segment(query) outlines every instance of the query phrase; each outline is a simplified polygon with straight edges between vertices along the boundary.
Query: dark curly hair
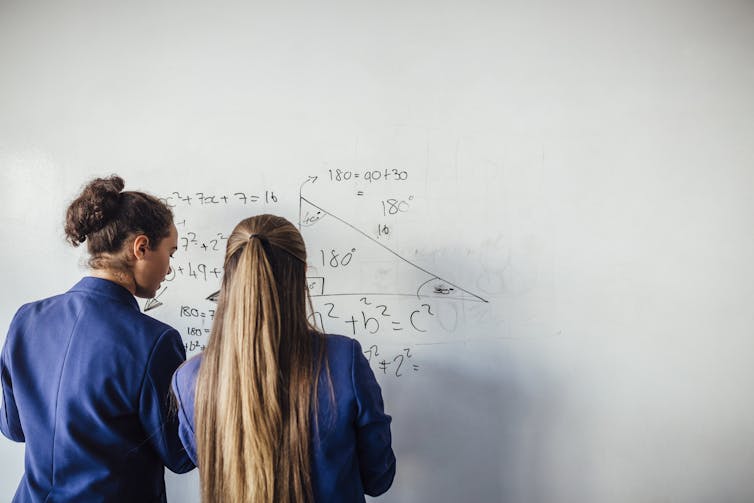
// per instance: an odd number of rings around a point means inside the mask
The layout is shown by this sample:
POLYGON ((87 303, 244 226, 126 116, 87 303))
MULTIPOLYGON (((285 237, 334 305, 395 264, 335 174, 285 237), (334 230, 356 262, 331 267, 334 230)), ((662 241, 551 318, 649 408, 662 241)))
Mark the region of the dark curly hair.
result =
POLYGON ((86 241, 90 257, 89 264, 93 269, 110 268, 123 268, 124 264, 122 260, 117 258, 129 238, 138 234, 145 234, 149 239, 150 249, 156 248, 162 239, 168 236, 173 219, 172 211, 162 202, 153 196, 141 192, 131 191, 123 192, 124 180, 115 174, 107 178, 97 178, 88 183, 80 194, 68 207, 66 215, 65 231, 68 241, 75 247, 86 241))

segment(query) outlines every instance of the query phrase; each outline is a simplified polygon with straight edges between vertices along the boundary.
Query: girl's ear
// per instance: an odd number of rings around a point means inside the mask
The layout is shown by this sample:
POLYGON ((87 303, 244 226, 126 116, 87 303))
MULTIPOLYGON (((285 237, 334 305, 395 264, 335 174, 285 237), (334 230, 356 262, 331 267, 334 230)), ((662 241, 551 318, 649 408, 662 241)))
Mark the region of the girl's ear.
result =
POLYGON ((143 259, 149 246, 149 239, 146 235, 140 234, 135 237, 131 246, 131 250, 134 257, 138 260, 143 259))

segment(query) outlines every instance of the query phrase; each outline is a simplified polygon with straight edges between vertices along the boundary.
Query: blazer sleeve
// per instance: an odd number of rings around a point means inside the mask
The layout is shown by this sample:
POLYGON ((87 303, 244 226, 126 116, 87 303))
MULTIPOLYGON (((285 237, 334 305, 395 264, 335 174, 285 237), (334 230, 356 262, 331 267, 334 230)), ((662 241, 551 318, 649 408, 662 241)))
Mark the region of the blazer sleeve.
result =
POLYGON ((148 362, 139 400, 139 417, 153 447, 167 468, 176 473, 186 473, 195 467, 178 437, 178 419, 170 393, 170 386, 172 375, 179 365, 185 361, 185 351, 179 335, 175 330, 169 329, 159 338, 153 349, 148 362))
POLYGON ((194 408, 193 395, 189 390, 184 390, 182 384, 183 380, 179 378, 179 371, 173 375, 172 386, 172 390, 177 402, 177 411, 179 422, 179 437, 190 458, 195 465, 197 464, 196 445, 196 441, 193 426, 193 412, 194 408))
POLYGON ((17 442, 24 442, 25 438, 20 419, 13 391, 10 351, 10 342, 16 329, 18 314, 13 319, 0 356, 0 377, 2 384, 2 394, 3 402, 0 408, 0 431, 8 438, 17 442))
POLYGON ((391 417, 384 412, 384 408, 381 390, 358 341, 354 340, 352 373, 353 385, 358 408, 356 421, 357 439, 357 449, 359 460, 360 473, 365 493, 370 496, 377 496, 387 491, 392 484, 396 470, 396 461, 391 445, 391 433, 390 429, 391 417))

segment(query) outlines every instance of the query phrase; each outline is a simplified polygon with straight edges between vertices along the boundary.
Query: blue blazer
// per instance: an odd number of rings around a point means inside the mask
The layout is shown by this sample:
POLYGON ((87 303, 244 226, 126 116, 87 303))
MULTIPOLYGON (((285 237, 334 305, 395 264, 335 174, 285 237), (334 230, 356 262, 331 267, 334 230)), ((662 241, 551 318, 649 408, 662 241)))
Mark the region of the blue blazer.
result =
MULTIPOLYGON (((321 376, 319 385, 318 410, 319 435, 311 441, 312 463, 312 478, 315 501, 326 503, 365 502, 365 495, 376 496, 382 494, 391 486, 396 470, 395 458, 391 447, 390 416, 384 413, 380 388, 358 342, 345 336, 326 335, 326 356, 329 364, 335 401, 331 403, 327 384, 321 376)), ((193 462, 197 462, 194 428, 194 396, 196 377, 201 364, 200 354, 179 368, 173 379, 173 389, 179 401, 180 436, 193 462)))
POLYGON ((177 417, 170 413, 169 390, 171 374, 185 359, 185 351, 178 333, 170 327, 140 312, 137 302, 128 290, 112 282, 86 276, 67 293, 21 306, 13 319, 0 358, 4 406, 0 411, 0 431, 12 440, 25 443, 25 472, 14 497, 13 502, 166 502, 163 464, 179 474, 195 467, 179 442, 177 417))

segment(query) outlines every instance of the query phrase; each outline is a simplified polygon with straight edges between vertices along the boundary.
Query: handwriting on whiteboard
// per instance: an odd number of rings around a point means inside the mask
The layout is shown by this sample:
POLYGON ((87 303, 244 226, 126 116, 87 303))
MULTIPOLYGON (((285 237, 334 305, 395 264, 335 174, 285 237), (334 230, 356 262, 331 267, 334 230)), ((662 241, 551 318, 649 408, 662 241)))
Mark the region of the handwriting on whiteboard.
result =
MULTIPOLYGON (((463 325, 467 304, 483 306, 487 300, 455 280, 403 255, 390 246, 394 231, 402 224, 400 219, 411 212, 415 197, 405 184, 411 178, 408 171, 391 169, 356 171, 327 169, 323 176, 310 176, 300 185, 298 193, 298 226, 308 247, 307 285, 314 304, 309 320, 325 332, 347 335, 359 339, 365 354, 376 374, 401 378, 418 373, 424 368, 416 354, 417 347, 450 337, 463 325), (367 202, 375 221, 367 227, 361 227, 308 194, 319 184, 356 188, 348 194, 360 203, 367 202), (378 186, 398 188, 393 194, 373 194, 370 189, 378 186)), ((261 187, 255 190, 199 191, 173 191, 160 198, 173 209, 179 233, 178 253, 162 289, 144 304, 144 311, 168 321, 181 332, 188 355, 205 350, 214 318, 225 250, 230 228, 236 222, 230 216, 242 211, 247 215, 266 212, 277 213, 286 192, 270 187, 261 187)))

